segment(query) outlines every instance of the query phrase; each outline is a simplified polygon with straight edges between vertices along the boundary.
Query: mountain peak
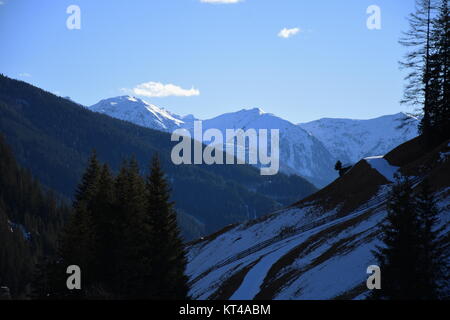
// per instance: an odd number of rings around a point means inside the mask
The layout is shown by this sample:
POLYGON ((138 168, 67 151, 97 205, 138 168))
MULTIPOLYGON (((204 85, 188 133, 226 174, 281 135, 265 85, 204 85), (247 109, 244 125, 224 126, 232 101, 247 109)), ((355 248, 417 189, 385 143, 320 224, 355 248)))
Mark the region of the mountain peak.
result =
POLYGON ((133 102, 137 103, 150 104, 145 101, 141 99, 134 96, 126 95, 122 95, 124 96, 119 96, 106 99, 105 99, 101 101, 106 101, 111 103, 118 102, 133 102))
POLYGON ((138 102, 143 100, 137 98, 133 96, 124 96, 125 99, 132 102, 138 102))
POLYGON ((88 108, 92 111, 103 113, 115 118, 131 122, 141 126, 164 131, 171 131, 185 122, 182 118, 165 110, 165 109, 149 103, 139 98, 129 95, 125 95, 102 100, 96 104, 88 108))
POLYGON ((255 108, 246 109, 246 108, 243 109, 238 112, 242 113, 246 113, 257 114, 261 115, 266 113, 265 111, 260 108, 255 107, 255 108))

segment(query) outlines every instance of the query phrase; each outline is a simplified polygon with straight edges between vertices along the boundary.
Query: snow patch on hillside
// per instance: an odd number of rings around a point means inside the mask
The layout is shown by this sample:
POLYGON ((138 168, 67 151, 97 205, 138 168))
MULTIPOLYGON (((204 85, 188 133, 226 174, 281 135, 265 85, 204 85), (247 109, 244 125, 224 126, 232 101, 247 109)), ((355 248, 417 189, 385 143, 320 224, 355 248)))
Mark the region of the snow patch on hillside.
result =
POLYGON ((383 157, 385 156, 375 156, 371 157, 364 158, 364 159, 372 168, 376 170, 381 174, 389 181, 394 182, 395 180, 395 175, 398 171, 399 168, 395 166, 390 165, 388 161, 383 157))
MULTIPOLYGON (((385 200, 367 207, 358 209, 342 217, 335 216, 336 209, 324 213, 315 207, 314 202, 303 208, 291 208, 280 211, 262 220, 240 225, 212 240, 199 243, 189 248, 187 273, 192 282, 191 292, 192 298, 201 300, 212 298, 231 276, 244 272, 243 279, 231 295, 231 299, 254 299, 262 290, 262 284, 269 280, 269 285, 287 275, 287 280, 278 286, 278 290, 272 293, 274 299, 333 299, 340 296, 350 299, 364 299, 368 292, 364 284, 368 276, 366 272, 368 266, 375 263, 372 251, 380 243, 377 237, 378 227, 386 215, 385 200), (281 266, 274 278, 267 279, 270 269, 285 256, 298 247, 303 248, 293 256, 294 260, 281 266), (304 231, 295 232, 280 240, 275 238, 285 229, 306 227, 304 231), (276 239, 257 250, 248 250, 255 246, 271 239, 276 239), (315 225, 323 218, 326 220, 315 225)), ((437 194, 438 204, 442 209, 441 222, 444 225, 450 221, 448 189, 437 194)), ((371 161, 382 172, 391 178, 394 167, 386 164, 381 157, 372 157, 371 161)), ((389 185, 382 185, 373 199, 384 199, 390 190, 389 185)))

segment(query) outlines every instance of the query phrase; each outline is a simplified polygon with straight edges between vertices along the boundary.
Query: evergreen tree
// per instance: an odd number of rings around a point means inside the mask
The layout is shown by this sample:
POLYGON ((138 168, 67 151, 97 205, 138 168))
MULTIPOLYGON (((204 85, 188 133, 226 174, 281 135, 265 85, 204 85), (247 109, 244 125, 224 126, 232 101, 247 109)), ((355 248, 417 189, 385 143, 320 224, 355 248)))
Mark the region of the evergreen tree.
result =
POLYGON ((118 239, 113 231, 116 223, 116 218, 114 215, 114 178, 111 173, 108 165, 104 164, 101 169, 99 178, 99 182, 97 192, 93 200, 93 216, 92 214, 95 239, 94 247, 95 261, 92 272, 95 276, 95 288, 104 295, 112 290, 110 282, 114 275, 114 271, 112 268, 115 257, 115 250, 118 239))
POLYGON ((60 255, 64 266, 75 265, 79 266, 83 274, 83 288, 80 293, 78 290, 70 292, 77 296, 81 296, 85 295, 85 289, 88 289, 96 280, 95 268, 96 260, 97 237, 94 218, 95 203, 99 189, 101 171, 101 167, 94 151, 89 160, 87 168, 77 189, 75 199, 73 205, 74 212, 65 230, 61 240, 60 255))
POLYGON ((88 161, 88 165, 82 177, 81 182, 76 191, 75 195, 75 199, 73 205, 76 208, 80 206, 90 204, 91 201, 95 196, 97 192, 99 185, 100 174, 101 170, 101 166, 97 158, 96 152, 93 151, 88 161))
POLYGON ((382 275, 382 290, 372 290, 372 298, 378 299, 397 300, 413 300, 421 298, 421 292, 418 291, 416 282, 419 278, 420 268, 418 261, 420 241, 418 237, 420 229, 420 226, 415 209, 411 183, 407 177, 398 177, 390 193, 387 205, 387 214, 386 221, 380 226, 381 240, 384 246, 377 246, 374 255, 378 262, 382 275))
POLYGON ((444 243, 440 235, 442 229, 437 229, 439 212, 432 194, 429 189, 427 183, 423 183, 419 194, 414 194, 410 180, 406 177, 397 177, 396 182, 393 186, 389 198, 387 208, 388 212, 386 220, 380 227, 382 246, 378 246, 373 253, 381 269, 382 275, 382 289, 372 291, 371 299, 404 300, 423 300, 438 299, 444 297, 448 288, 445 278, 449 269, 444 249, 444 243))
POLYGON ((173 204, 170 200, 170 190, 160 165, 159 159, 156 155, 152 160, 150 176, 147 179, 148 204, 147 215, 153 227, 152 255, 154 268, 153 271, 155 291, 158 299, 186 299, 188 295, 188 280, 185 274, 186 261, 184 248, 177 225, 176 216, 173 204))
POLYGON ((450 136, 450 101, 449 97, 450 91, 450 76, 449 72, 450 56, 450 30, 449 7, 448 0, 440 0, 436 7, 438 12, 436 17, 433 22, 433 31, 431 37, 432 46, 435 48, 434 58, 436 71, 435 70, 436 93, 437 97, 436 102, 436 111, 434 117, 434 130, 439 142, 449 138, 450 136))
POLYGON ((410 49, 400 66, 410 70, 406 78, 408 82, 405 88, 403 103, 407 103, 422 108, 422 117, 419 129, 420 133, 425 137, 428 144, 432 146, 441 142, 450 136, 449 81, 449 43, 450 37, 448 0, 416 0, 416 12, 409 17, 410 29, 399 42, 410 49))
POLYGON ((445 291, 448 287, 445 278, 448 273, 448 265, 445 254, 445 249, 442 234, 444 227, 438 228, 439 218, 439 211, 434 198, 427 181, 423 181, 419 192, 415 198, 415 204, 420 226, 419 240, 420 242, 420 255, 417 259, 420 267, 420 279, 416 282, 422 286, 418 289, 421 293, 421 298, 426 299, 438 299, 444 297, 445 291))
POLYGON ((408 82, 405 87, 403 103, 409 104, 423 108, 423 117, 419 129, 421 133, 427 135, 431 128, 429 111, 431 103, 430 98, 430 64, 432 51, 431 46, 432 10, 432 0, 416 0, 416 12, 411 14, 408 20, 410 25, 410 30, 404 33, 404 37, 399 42, 412 50, 406 54, 404 61, 400 62, 401 67, 410 70, 409 74, 405 78, 408 82))
POLYGON ((116 290, 123 298, 140 299, 147 299, 153 297, 153 289, 151 275, 153 267, 153 261, 150 248, 153 231, 145 216, 147 202, 146 201, 146 191, 144 179, 140 175, 139 168, 136 161, 133 159, 123 167, 116 180, 116 204, 117 216, 119 220, 118 230, 120 238, 120 242, 118 246, 117 273, 119 280, 119 285, 116 290))

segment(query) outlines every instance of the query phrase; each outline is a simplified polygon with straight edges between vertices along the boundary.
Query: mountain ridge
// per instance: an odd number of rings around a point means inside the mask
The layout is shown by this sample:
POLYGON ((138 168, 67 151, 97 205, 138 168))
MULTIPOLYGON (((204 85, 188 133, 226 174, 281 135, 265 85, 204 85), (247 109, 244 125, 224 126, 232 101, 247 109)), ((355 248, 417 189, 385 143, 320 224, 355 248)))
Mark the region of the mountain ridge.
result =
MULTIPOLYGON (((280 171, 289 174, 294 174, 304 177, 318 187, 323 187, 330 183, 337 178, 337 174, 334 170, 334 165, 337 160, 350 164, 365 156, 374 155, 383 155, 389 150, 400 144, 417 136, 417 130, 418 120, 410 117, 411 121, 402 128, 397 128, 401 123, 397 120, 406 114, 401 113, 382 116, 374 119, 358 120, 342 118, 325 118, 297 125, 272 113, 265 112, 262 108, 246 108, 233 112, 229 112, 202 121, 203 130, 214 128, 218 129, 224 134, 226 129, 280 129, 280 171), (370 140, 366 137, 375 137, 370 140)), ((90 107, 91 110, 102 113, 143 126, 166 132, 170 132, 176 129, 188 129, 192 134, 194 121, 199 119, 192 115, 180 116, 135 97, 125 96, 129 99, 140 101, 144 106, 151 106, 158 110, 165 110, 155 115, 155 112, 146 109, 138 116, 130 116, 123 112, 118 112, 104 107, 105 102, 121 101, 122 97, 106 99, 90 107), (142 118, 148 118, 145 122, 142 118)), ((125 110, 130 106, 124 105, 125 110)), ((135 104, 137 108, 142 108, 135 104)))
POLYGON ((305 123, 298 124, 303 128, 318 138, 335 157, 345 163, 355 163, 360 159, 368 156, 383 155, 400 144, 412 139, 418 135, 417 129, 420 120, 404 113, 400 112, 392 115, 386 115, 371 119, 361 120, 342 118, 325 118, 305 123))

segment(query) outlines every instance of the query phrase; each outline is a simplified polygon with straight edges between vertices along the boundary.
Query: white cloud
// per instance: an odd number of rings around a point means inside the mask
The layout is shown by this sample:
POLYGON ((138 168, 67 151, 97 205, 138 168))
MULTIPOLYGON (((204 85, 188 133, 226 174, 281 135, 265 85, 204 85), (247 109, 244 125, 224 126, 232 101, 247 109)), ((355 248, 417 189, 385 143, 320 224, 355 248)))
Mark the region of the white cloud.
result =
POLYGON ((148 97, 167 97, 172 96, 185 97, 196 96, 200 95, 200 91, 194 88, 188 89, 184 89, 176 85, 172 84, 165 84, 158 82, 148 82, 137 85, 135 88, 131 89, 120 89, 125 92, 130 92, 136 95, 148 97))
POLYGON ((27 72, 23 73, 19 73, 19 77, 28 78, 32 76, 30 73, 25 73, 27 72))
POLYGON ((204 3, 221 4, 230 4, 242 2, 244 0, 200 0, 200 2, 204 3))
POLYGON ((279 37, 284 38, 288 38, 299 33, 300 31, 300 29, 298 28, 293 28, 289 29, 287 28, 283 28, 278 34, 279 37))

